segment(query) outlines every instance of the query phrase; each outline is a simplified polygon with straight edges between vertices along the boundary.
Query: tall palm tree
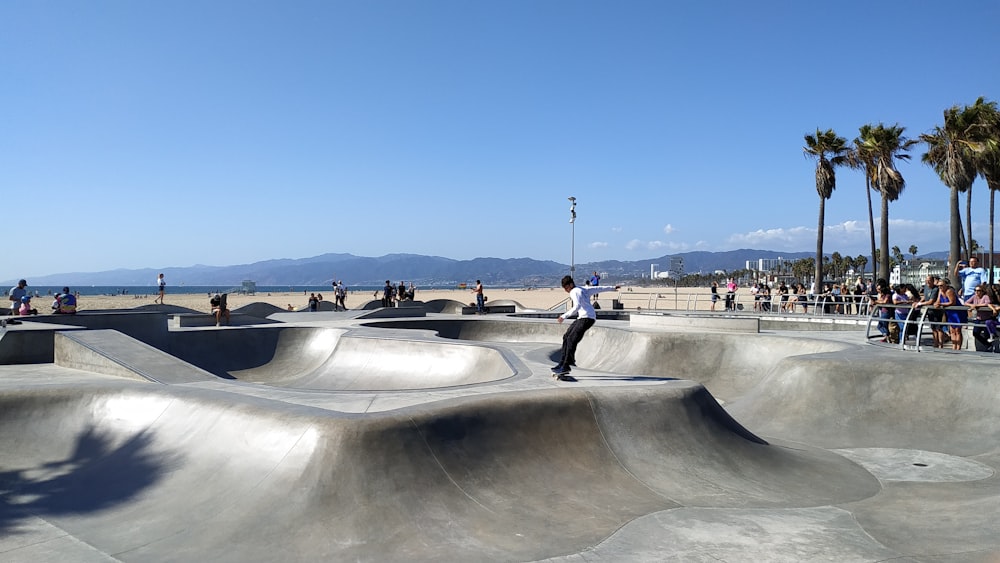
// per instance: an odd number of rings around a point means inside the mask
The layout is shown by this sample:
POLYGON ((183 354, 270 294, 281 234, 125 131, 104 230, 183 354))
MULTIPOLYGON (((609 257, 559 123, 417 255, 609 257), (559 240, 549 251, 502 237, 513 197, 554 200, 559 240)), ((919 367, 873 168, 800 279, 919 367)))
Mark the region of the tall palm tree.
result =
POLYGON ((994 226, 995 194, 1000 188, 1000 114, 995 101, 985 102, 980 98, 976 101, 980 108, 978 115, 979 126, 974 133, 975 140, 978 146, 975 152, 974 162, 978 173, 986 182, 990 193, 989 228, 989 282, 993 284, 994 256, 994 226))
POLYGON ((870 255, 873 265, 877 263, 875 258, 876 250, 875 233, 873 212, 871 194, 873 187, 871 181, 871 175, 869 171, 874 168, 874 155, 862 144, 861 139, 874 127, 869 124, 863 126, 859 129, 860 135, 853 140, 851 149, 848 155, 848 165, 854 169, 863 170, 865 177, 865 190, 867 202, 868 216, 870 239, 870 255))
POLYGON ((905 128, 898 125, 886 126, 881 123, 876 126, 864 125, 859 130, 859 137, 854 141, 859 158, 863 163, 870 185, 879 191, 881 196, 880 241, 880 252, 878 253, 879 277, 885 279, 889 278, 890 262, 888 226, 888 203, 897 200, 905 187, 904 177, 895 167, 895 160, 908 160, 911 156, 905 153, 919 141, 906 138, 903 134, 905 128))
POLYGON ((815 186, 820 199, 817 234, 817 247, 815 261, 815 283, 814 290, 819 293, 823 275, 823 250, 825 215, 825 201, 831 197, 836 187, 835 168, 847 164, 847 155, 849 151, 846 139, 839 137, 831 128, 822 133, 818 127, 814 135, 808 134, 804 136, 806 146, 802 149, 806 155, 817 159, 815 175, 815 186))
POLYGON ((911 245, 908 250, 911 255, 911 259, 916 259, 918 251, 918 249, 917 245, 911 245))
MULTIPOLYGON (((959 192, 970 190, 975 178, 976 172, 974 161, 974 137, 978 111, 974 106, 961 108, 953 106, 944 111, 944 124, 935 127, 931 133, 921 135, 919 139, 927 145, 928 150, 921 158, 922 162, 931 166, 945 185, 950 188, 950 227, 949 272, 959 260, 963 236, 961 226, 961 217, 959 207, 959 192)), ((968 219, 970 232, 972 218, 968 219)), ((957 285, 958 279, 951 282, 957 285)))

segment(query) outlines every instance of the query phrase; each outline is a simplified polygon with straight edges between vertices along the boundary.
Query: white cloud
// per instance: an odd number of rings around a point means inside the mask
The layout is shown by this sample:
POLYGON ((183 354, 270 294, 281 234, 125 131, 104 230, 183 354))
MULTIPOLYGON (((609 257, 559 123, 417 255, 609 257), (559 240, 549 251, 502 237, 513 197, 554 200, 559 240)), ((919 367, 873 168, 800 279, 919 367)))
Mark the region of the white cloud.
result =
POLYGON ((676 229, 670 224, 668 224, 663 227, 663 232, 668 235, 674 233, 676 229))
POLYGON ((616 226, 611 228, 611 232, 615 233, 619 233, 623 232, 623 228, 621 227, 616 226))
MULTIPOLYGON (((816 242, 816 227, 797 226, 760 229, 751 232, 731 234, 726 241, 726 245, 731 248, 752 248, 801 252, 814 250, 816 242)), ((938 251, 948 247, 948 222, 920 221, 905 219, 889 219, 890 245, 906 248, 914 244, 928 251, 938 251)), ((866 251, 870 243, 870 233, 867 221, 848 220, 837 224, 824 225, 824 251, 859 252, 866 251)), ((879 218, 876 216, 876 237, 879 237, 879 218)))
MULTIPOLYGON (((634 239, 625 244, 625 249, 631 251, 641 250, 650 251, 659 251, 682 252, 691 250, 693 246, 689 244, 681 242, 663 241, 658 240, 644 241, 634 239)), ((698 247, 701 245, 705 245, 704 241, 699 241, 694 247, 698 247)))
POLYGON ((607 242, 595 241, 596 242, 591 242, 588 246, 588 248, 595 249, 603 249, 608 247, 608 243, 607 242))
POLYGON ((727 243, 736 247, 784 250, 797 250, 809 248, 802 243, 811 239, 815 247, 815 230, 804 227, 794 227, 790 228, 784 228, 760 229, 746 233, 735 233, 728 238, 727 243))

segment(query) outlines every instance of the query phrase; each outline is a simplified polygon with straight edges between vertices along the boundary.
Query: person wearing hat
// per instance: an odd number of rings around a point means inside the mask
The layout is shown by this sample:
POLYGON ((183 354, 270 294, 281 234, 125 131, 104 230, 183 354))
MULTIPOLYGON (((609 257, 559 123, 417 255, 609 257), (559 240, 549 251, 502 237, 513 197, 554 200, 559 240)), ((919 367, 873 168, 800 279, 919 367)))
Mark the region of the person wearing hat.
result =
POLYGON ((53 304, 54 314, 76 314, 77 299, 70 291, 68 287, 64 287, 61 293, 56 295, 56 300, 53 304))
POLYGON ((21 299, 19 310, 19 314, 22 316, 37 315, 37 310, 32 308, 30 303, 31 297, 28 295, 24 295, 21 299))
POLYGON ((21 299, 27 295, 26 288, 27 284, 26 280, 21 279, 16 286, 12 287, 9 292, 10 310, 10 315, 17 315, 21 303, 21 299))

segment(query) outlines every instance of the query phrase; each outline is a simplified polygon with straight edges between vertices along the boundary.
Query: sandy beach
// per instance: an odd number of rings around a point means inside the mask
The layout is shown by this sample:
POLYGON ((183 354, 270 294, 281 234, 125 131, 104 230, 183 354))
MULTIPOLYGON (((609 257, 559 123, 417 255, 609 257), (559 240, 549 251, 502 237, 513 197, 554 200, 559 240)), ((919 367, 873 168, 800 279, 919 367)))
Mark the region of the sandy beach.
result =
MULTIPOLYGON (((623 287, 620 291, 603 294, 602 300, 620 299, 625 309, 692 310, 707 311, 711 309, 709 288, 667 288, 623 287)), ((566 301, 568 296, 561 288, 507 289, 486 287, 485 292, 489 303, 513 301, 528 309, 549 310, 566 301)), ((228 294, 230 311, 253 303, 264 302, 284 309, 307 310, 309 293, 296 292, 262 292, 254 295, 228 294)), ((141 295, 83 295, 78 297, 78 311, 92 310, 129 309, 153 304, 155 294, 141 295)), ((474 305, 475 297, 470 289, 417 289, 416 300, 426 302, 443 299, 474 305)), ((210 313, 209 297, 208 293, 186 294, 171 294, 168 287, 165 304, 210 313)), ((346 303, 349 309, 360 309, 375 298, 372 290, 348 292, 346 303)), ((49 314, 52 296, 42 295, 31 301, 40 314, 49 314)), ((749 291, 740 290, 738 301, 749 307, 753 304, 749 291)), ((324 301, 332 301, 333 291, 323 294, 324 301)), ((720 298, 716 311, 723 312, 723 304, 720 298)))
MULTIPOLYGON (((566 299, 567 295, 561 288, 521 289, 487 289, 485 293, 489 301, 511 300, 520 303, 523 307, 533 309, 548 309, 566 299)), ((286 309, 290 306, 295 310, 307 308, 309 294, 300 292, 283 292, 279 293, 259 293, 252 295, 230 294, 227 299, 231 311, 253 303, 262 302, 286 309)), ((128 309, 153 304, 156 295, 121 295, 97 296, 83 295, 78 298, 78 311, 91 310, 128 309)), ((449 289, 418 290, 415 299, 426 302, 439 299, 455 300, 464 303, 474 303, 475 298, 471 290, 449 289)), ((168 289, 164 304, 183 307, 198 311, 210 312, 209 294, 171 294, 168 289)), ((374 298, 371 291, 347 292, 346 305, 351 309, 362 307, 374 298)), ((42 314, 48 313, 52 298, 44 295, 32 300, 33 306, 42 314)), ((332 292, 323 295, 324 301, 332 301, 332 292)))

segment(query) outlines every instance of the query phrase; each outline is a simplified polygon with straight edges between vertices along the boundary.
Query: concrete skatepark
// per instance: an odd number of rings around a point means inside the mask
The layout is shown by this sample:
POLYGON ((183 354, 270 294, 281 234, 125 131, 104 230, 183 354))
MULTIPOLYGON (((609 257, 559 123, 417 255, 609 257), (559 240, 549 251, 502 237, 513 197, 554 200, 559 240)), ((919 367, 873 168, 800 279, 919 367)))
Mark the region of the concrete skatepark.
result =
POLYGON ((995 359, 973 353, 913 353, 866 345, 863 328, 764 323, 750 315, 705 317, 629 313, 603 317, 580 344, 575 383, 556 381, 549 376, 565 328, 544 312, 469 317, 438 306, 291 314, 261 307, 234 312, 235 327, 199 326, 199 315, 164 308, 41 317, 8 328, 0 340, 0 554, 4 561, 364 560, 369 561, 1000 561, 1000 422, 995 359))

